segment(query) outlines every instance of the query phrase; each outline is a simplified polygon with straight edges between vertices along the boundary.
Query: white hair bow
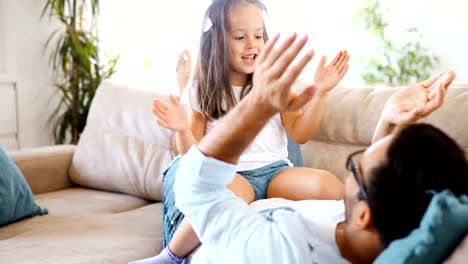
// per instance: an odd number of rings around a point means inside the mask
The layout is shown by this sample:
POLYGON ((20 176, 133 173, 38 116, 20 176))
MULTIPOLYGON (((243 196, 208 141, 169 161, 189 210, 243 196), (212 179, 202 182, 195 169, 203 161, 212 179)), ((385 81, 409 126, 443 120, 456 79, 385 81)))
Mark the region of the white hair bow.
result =
POLYGON ((206 32, 210 30, 213 24, 212 23, 211 19, 208 17, 206 17, 203 24, 203 32, 206 32))

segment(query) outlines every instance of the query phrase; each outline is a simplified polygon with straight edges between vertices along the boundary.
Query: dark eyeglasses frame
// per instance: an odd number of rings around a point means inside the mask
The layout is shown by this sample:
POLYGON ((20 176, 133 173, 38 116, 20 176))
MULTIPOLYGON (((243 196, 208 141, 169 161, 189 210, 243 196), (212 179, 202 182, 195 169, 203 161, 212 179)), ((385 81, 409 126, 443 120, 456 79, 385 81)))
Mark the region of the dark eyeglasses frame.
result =
POLYGON ((366 190, 366 188, 361 179, 362 179, 360 174, 355 163, 354 164, 353 158, 355 155, 362 154, 367 149, 362 149, 357 151, 350 154, 347 159, 346 163, 346 167, 348 171, 352 172, 353 175, 359 187, 362 196, 368 203, 369 201, 369 196, 366 190))

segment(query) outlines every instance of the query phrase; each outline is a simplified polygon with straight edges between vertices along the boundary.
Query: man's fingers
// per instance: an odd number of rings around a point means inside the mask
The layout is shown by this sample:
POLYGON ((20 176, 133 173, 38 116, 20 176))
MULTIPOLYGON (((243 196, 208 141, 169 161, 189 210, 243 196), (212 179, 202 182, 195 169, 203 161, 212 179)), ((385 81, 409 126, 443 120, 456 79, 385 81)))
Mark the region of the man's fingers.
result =
POLYGON ((438 80, 446 73, 448 73, 445 71, 440 73, 439 73, 422 82, 423 87, 428 88, 438 80))
POLYGON ((442 86, 440 86, 436 91, 432 97, 433 98, 429 98, 429 102, 426 105, 424 112, 424 116, 426 116, 440 107, 443 103, 445 96, 445 88, 442 86))
MULTIPOLYGON (((312 49, 311 49, 300 59, 298 63, 287 69, 287 70, 282 76, 280 80, 285 87, 290 87, 300 74, 305 67, 311 60, 312 59, 314 54, 314 50, 312 49)), ((288 94, 289 90, 287 91, 283 91, 284 94, 288 94)))
MULTIPOLYGON (((282 43, 280 45, 277 49, 272 51, 271 54, 265 62, 266 66, 270 68, 271 67, 275 67, 274 65, 280 65, 285 63, 284 59, 284 55, 289 53, 290 55, 291 49, 292 49, 297 46, 297 45, 298 44, 293 42, 297 39, 297 34, 295 33, 291 35, 282 43)), ((276 66, 276 69, 277 68, 281 68, 280 66, 276 66)), ((298 43, 301 43, 301 39, 300 41, 298 43)))
POLYGON ((456 75, 454 71, 447 71, 444 76, 444 79, 442 79, 444 89, 447 89, 453 81, 455 79, 456 75))
MULTIPOLYGON (((427 97, 429 101, 426 105, 425 110, 424 117, 434 111, 442 105, 445 97, 445 91, 453 81, 456 75, 454 71, 447 71, 434 76, 428 80, 435 86, 430 89, 427 97), (438 82, 435 84, 433 83, 438 82)), ((423 82, 423 86, 425 85, 423 82)))
POLYGON ((289 104, 288 109, 293 111, 299 109, 303 106, 308 102, 309 102, 312 97, 315 93, 317 89, 316 85, 314 84, 310 84, 312 85, 309 85, 292 99, 289 104))
POLYGON ((256 63, 257 65, 264 62, 269 56, 280 35, 278 32, 276 35, 269 39, 266 43, 264 47, 258 56, 257 60, 256 58, 256 63))
MULTIPOLYGON (((288 75, 287 72, 292 69, 297 69, 297 67, 300 63, 296 64, 294 67, 288 68, 293 61, 306 44, 308 37, 306 34, 298 42, 291 44, 291 42, 287 48, 288 49, 284 49, 280 56, 271 68, 271 72, 272 76, 279 76, 277 77, 288 75)), ((307 55, 312 57, 313 54, 307 55)), ((306 62, 310 61, 311 57, 310 59, 306 62)), ((302 71, 302 69, 299 70, 302 71)))

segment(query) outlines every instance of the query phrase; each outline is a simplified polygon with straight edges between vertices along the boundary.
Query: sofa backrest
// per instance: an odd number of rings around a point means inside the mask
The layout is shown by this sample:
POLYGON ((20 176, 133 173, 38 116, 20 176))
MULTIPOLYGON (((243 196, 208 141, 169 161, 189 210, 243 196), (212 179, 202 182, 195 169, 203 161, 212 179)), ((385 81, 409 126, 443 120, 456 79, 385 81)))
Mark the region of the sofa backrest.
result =
POLYGON ((104 81, 97 91, 89 113, 86 126, 81 136, 73 157, 70 173, 72 182, 82 186, 130 194, 152 200, 162 200, 162 186, 161 175, 172 159, 171 148, 171 131, 158 125, 152 110, 152 99, 158 98, 167 100, 167 96, 153 91, 138 89, 115 84, 110 81, 104 81))
MULTIPOLYGON (((345 166, 346 157, 353 151, 369 146, 379 117, 386 101, 395 92, 397 88, 344 88, 340 87, 332 90, 328 96, 324 113, 318 133, 307 143, 302 146, 303 160, 305 166, 327 170, 333 173, 343 180, 347 173, 345 166)), ((446 95, 445 101, 442 107, 421 122, 426 122, 434 125, 445 132, 457 141, 468 154, 468 86, 463 87, 450 87, 446 95)))

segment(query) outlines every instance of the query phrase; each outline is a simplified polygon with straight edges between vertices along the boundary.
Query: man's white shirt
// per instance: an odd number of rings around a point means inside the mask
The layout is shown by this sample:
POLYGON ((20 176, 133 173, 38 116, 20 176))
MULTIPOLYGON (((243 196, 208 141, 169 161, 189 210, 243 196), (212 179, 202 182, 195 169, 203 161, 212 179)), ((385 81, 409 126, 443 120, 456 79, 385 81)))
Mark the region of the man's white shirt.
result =
POLYGON ((181 159, 174 186, 176 205, 185 215, 189 220, 202 243, 201 249, 194 255, 192 263, 336 263, 349 263, 341 257, 335 242, 335 230, 336 224, 344 220, 344 206, 342 201, 304 201, 294 202, 281 199, 258 201, 251 207, 225 187, 233 178, 236 172, 236 166, 203 155, 195 145, 189 150, 181 159), (271 208, 261 210, 266 207, 271 208))

